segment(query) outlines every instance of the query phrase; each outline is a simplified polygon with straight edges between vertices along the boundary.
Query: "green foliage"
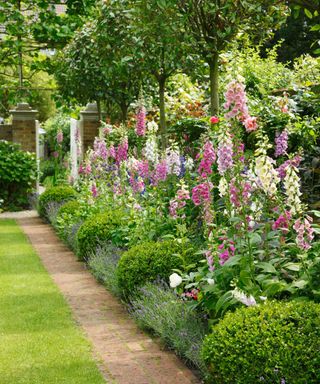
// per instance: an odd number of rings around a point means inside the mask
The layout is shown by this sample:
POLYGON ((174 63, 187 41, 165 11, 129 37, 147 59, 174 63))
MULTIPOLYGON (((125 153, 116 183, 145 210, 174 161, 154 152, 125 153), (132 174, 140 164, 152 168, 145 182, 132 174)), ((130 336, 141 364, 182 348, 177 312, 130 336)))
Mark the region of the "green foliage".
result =
POLYGON ((52 187, 48 189, 40 195, 38 203, 38 211, 40 216, 47 219, 47 215, 46 210, 48 206, 49 203, 54 203, 52 202, 59 203, 66 202, 66 201, 74 199, 78 196, 76 192, 72 187, 68 186, 55 186, 57 187, 52 187))
POLYGON ((193 118, 186 118, 176 122, 175 124, 171 125, 169 129, 168 128, 168 133, 174 137, 175 141, 180 143, 185 146, 190 146, 194 147, 197 140, 199 140, 200 136, 208 130, 209 124, 204 120, 193 118))
POLYGON ((310 302, 293 302, 288 303, 282 302, 272 302, 253 307, 239 309, 234 313, 229 313, 212 329, 212 333, 206 337, 203 346, 202 355, 208 369, 212 376, 211 383, 232 384, 255 384, 261 381, 267 384, 279 383, 282 379, 287 383, 297 384, 310 383, 320 383, 320 358, 319 354, 320 342, 320 305, 310 302))
POLYGON ((92 254, 96 251, 97 246, 102 243, 111 242, 115 245, 122 246, 124 241, 116 230, 121 224, 123 220, 123 212, 119 210, 115 210, 99 214, 94 215, 85 220, 81 226, 77 234, 78 252, 78 257, 82 260, 88 260, 92 254))
POLYGON ((204 369, 200 356, 200 351, 203 340, 207 330, 205 321, 183 301, 165 284, 158 284, 148 283, 138 290, 136 295, 130 301, 130 312, 133 317, 141 328, 151 331, 157 335, 164 342, 171 348, 173 348, 178 355, 192 363, 196 368, 204 369))
POLYGON ((70 117, 67 115, 60 112, 54 116, 48 119, 42 127, 46 130, 45 139, 48 144, 49 152, 53 152, 57 150, 57 141, 56 139, 58 131, 62 131, 63 135, 63 141, 61 144, 61 149, 63 153, 69 152, 70 148, 70 117))
POLYGON ((129 296, 134 292, 136 288, 147 282, 152 282, 160 277, 167 281, 173 269, 180 268, 194 262, 193 249, 186 245, 181 245, 176 242, 171 240, 160 242, 144 242, 131 248, 123 254, 119 262, 117 272, 119 281, 119 285, 125 297, 129 296))
POLYGON ((81 205, 80 204, 77 200, 71 200, 69 201, 68 201, 59 208, 57 215, 60 216, 68 215, 72 215, 79 209, 81 205))
POLYGON ((13 209, 26 208, 28 205, 28 193, 30 193, 35 185, 36 175, 36 163, 34 154, 29 153, 21 150, 19 145, 5 141, 0 141, 0 199, 4 200, 4 207, 8 209, 13 209))

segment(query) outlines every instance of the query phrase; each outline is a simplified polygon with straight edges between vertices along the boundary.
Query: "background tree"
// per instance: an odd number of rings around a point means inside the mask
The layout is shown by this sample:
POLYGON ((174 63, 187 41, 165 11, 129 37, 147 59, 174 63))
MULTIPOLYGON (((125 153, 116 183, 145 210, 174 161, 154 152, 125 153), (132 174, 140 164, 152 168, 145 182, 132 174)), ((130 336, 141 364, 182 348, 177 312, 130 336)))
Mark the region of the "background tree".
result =
MULTIPOLYGON (((87 14, 96 0, 63 1, 39 0, 0 0, 0 70, 2 77, 0 94, 5 98, 8 93, 12 96, 15 87, 18 91, 16 96, 29 98, 32 79, 35 74, 44 69, 48 69, 45 63, 49 62, 48 55, 48 49, 52 50, 63 46, 70 40, 75 30, 81 25, 83 15, 87 14), (56 4, 65 6, 65 12, 57 12, 56 4)), ((7 97, 7 101, 12 99, 7 97)))
POLYGON ((159 95, 160 123, 160 131, 162 142, 162 146, 165 147, 166 141, 165 91, 167 81, 172 75, 185 68, 188 56, 186 51, 187 45, 187 38, 184 30, 179 22, 176 11, 173 5, 175 2, 171 0, 135 0, 131 8, 132 22, 128 27, 135 39, 135 55, 147 73, 151 74, 155 79, 158 85, 159 95))
POLYGON ((182 16, 185 27, 189 34, 193 45, 196 52, 198 52, 209 66, 210 70, 210 88, 211 114, 217 114, 219 110, 218 82, 219 72, 219 54, 226 49, 229 43, 238 37, 240 33, 248 32, 250 35, 261 36, 267 32, 277 28, 285 19, 287 15, 287 7, 285 1, 277 1, 261 0, 257 1, 239 0, 204 1, 200 0, 177 0, 177 10, 182 16))
POLYGON ((127 27, 130 17, 124 6, 126 2, 111 1, 107 3, 101 3, 94 13, 94 20, 89 22, 81 29, 70 43, 57 58, 57 66, 55 70, 56 78, 62 95, 70 100, 74 99, 81 104, 91 101, 97 101, 98 107, 102 101, 108 105, 116 103, 120 109, 122 121, 126 121, 128 107, 138 95, 141 83, 141 67, 130 50, 133 45, 133 41, 127 27))

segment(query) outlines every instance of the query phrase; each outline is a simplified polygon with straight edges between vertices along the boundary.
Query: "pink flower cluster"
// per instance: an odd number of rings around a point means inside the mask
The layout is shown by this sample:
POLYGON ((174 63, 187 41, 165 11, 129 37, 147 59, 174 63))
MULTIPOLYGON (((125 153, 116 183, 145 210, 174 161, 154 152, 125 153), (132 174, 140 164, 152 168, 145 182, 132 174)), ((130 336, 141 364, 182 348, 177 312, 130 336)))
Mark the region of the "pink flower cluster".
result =
MULTIPOLYGON (((175 198, 170 201, 169 211, 170 215, 171 216, 175 219, 179 218, 178 217, 178 210, 184 208, 186 205, 186 200, 190 200, 190 195, 188 190, 184 188, 182 188, 177 191, 177 194, 175 198)), ((182 215, 181 218, 185 218, 185 215, 182 215)))
POLYGON ((202 204, 203 203, 210 202, 211 200, 211 191, 213 187, 212 183, 210 182, 206 182, 195 186, 192 190, 192 199, 195 205, 198 206, 202 204))
POLYGON ((232 179, 230 183, 230 187, 229 191, 230 195, 230 201, 235 207, 239 207, 244 204, 248 203, 249 199, 251 195, 252 188, 250 183, 246 181, 237 186, 235 182, 235 179, 232 179))
POLYGON ((223 242, 218 246, 219 254, 218 253, 219 260, 219 264, 222 265, 231 257, 235 255, 235 249, 234 242, 225 237, 222 237, 218 239, 223 242))
POLYGON ((131 173, 129 181, 131 186, 134 193, 140 193, 144 191, 145 185, 142 179, 140 178, 136 178, 133 173, 132 175, 131 173))
POLYGON ((98 192, 96 184, 93 182, 91 186, 91 193, 94 199, 95 198, 98 196, 98 192))
POLYGON ((218 165, 218 170, 221 175, 225 173, 227 169, 231 168, 233 165, 233 147, 232 142, 229 138, 229 140, 221 141, 218 146, 217 157, 218 157, 217 161, 218 165))
POLYGON ((249 116, 245 118, 243 122, 247 132, 251 132, 257 130, 258 126, 257 122, 257 118, 252 116, 249 116))
POLYGON ((58 144, 61 144, 63 141, 63 133, 61 129, 59 129, 57 133, 56 139, 58 144))
POLYGON ((228 84, 226 94, 225 92, 226 103, 224 104, 224 108, 230 111, 225 114, 225 119, 230 119, 235 117, 242 121, 243 121, 249 116, 248 112, 247 103, 247 99, 244 85, 234 80, 228 84))
POLYGON ((214 271, 215 268, 214 263, 213 257, 211 251, 209 250, 205 252, 206 260, 207 260, 208 268, 210 272, 214 271))
POLYGON ((216 159, 216 153, 215 153, 213 145, 211 141, 207 141, 204 145, 204 150, 202 155, 202 159, 199 166, 198 171, 202 178, 206 178, 208 175, 212 173, 212 169, 211 168, 216 159))
POLYGON ((137 166, 138 168, 138 172, 139 176, 145 179, 149 177, 149 164, 148 160, 142 160, 141 162, 140 160, 137 166))
POLYGON ((190 290, 192 291, 184 292, 182 295, 183 297, 190 298, 194 300, 197 300, 198 298, 199 290, 194 288, 194 289, 190 290))
POLYGON ((136 127, 135 131, 138 136, 144 136, 146 132, 146 110, 144 106, 141 106, 138 111, 137 115, 136 116, 136 127))
POLYGON ((276 146, 275 153, 275 157, 278 157, 285 154, 288 148, 288 133, 285 129, 283 132, 279 134, 277 131, 275 141, 276 146))
POLYGON ((280 229, 283 233, 287 233, 289 230, 289 223, 291 219, 291 214, 289 211, 285 211, 284 214, 280 215, 274 223, 273 222, 272 228, 274 231, 280 229))
POLYGON ((96 138, 93 146, 95 157, 99 157, 105 160, 108 156, 109 153, 108 152, 105 141, 98 138, 96 138))
POLYGON ((293 158, 293 159, 285 161, 282 165, 279 166, 276 170, 280 179, 284 179, 286 176, 286 172, 287 168, 291 165, 295 167, 299 167, 301 160, 302 160, 300 156, 298 155, 293 158))
POLYGON ((315 232, 311 226, 312 221, 313 221, 311 217, 307 216, 304 220, 302 219, 297 219, 294 224, 293 227, 297 234, 296 242, 299 248, 304 249, 302 250, 307 250, 311 248, 311 243, 314 237, 313 233, 315 232))
POLYGON ((236 118, 242 122, 246 128, 247 132, 255 131, 258 127, 256 118, 249 115, 247 104, 247 99, 245 90, 245 86, 241 83, 236 81, 233 81, 228 84, 227 90, 225 94, 226 102, 224 105, 224 108, 229 111, 225 114, 225 118, 228 119, 236 118))
POLYGON ((161 161, 156 165, 155 170, 153 177, 153 184, 156 185, 160 182, 158 181, 165 181, 167 177, 168 173, 168 167, 167 162, 165 159, 161 161))
POLYGON ((127 138, 123 138, 125 139, 118 145, 116 153, 116 160, 117 164, 119 164, 123 161, 127 160, 128 154, 128 140, 127 138))

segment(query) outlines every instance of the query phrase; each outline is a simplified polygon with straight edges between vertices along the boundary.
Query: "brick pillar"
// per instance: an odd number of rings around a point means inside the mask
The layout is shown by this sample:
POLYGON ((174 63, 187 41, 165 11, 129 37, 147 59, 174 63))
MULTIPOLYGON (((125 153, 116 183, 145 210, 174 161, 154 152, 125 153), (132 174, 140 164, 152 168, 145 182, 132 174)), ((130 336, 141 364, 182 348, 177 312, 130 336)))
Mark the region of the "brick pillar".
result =
POLYGON ((37 111, 31 108, 28 103, 18 103, 16 108, 10 111, 12 118, 12 141, 21 144, 21 149, 27 151, 36 153, 36 119, 37 111))
POLYGON ((100 124, 98 111, 96 103, 88 103, 84 111, 80 111, 80 122, 82 134, 83 152, 84 154, 88 148, 92 148, 94 141, 95 137, 99 135, 99 130, 100 124))

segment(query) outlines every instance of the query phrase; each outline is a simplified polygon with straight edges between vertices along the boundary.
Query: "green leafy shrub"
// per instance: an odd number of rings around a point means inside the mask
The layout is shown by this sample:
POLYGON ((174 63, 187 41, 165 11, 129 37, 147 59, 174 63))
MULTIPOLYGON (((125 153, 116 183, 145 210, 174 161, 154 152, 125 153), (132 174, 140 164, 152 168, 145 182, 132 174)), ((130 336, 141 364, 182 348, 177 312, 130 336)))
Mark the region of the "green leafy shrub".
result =
POLYGON ((229 313, 212 329, 212 333, 205 338, 202 350, 202 356, 212 376, 212 383, 235 384, 254 384, 261 382, 268 384, 280 383, 301 384, 315 384, 320 382, 320 305, 310 302, 296 302, 271 302, 264 305, 238 309, 235 313, 229 313))
POLYGON ((79 201, 75 200, 71 200, 66 202, 59 208, 57 212, 56 223, 56 229, 58 233, 59 237, 65 241, 67 241, 68 236, 72 226, 76 222, 80 220, 78 213, 80 209, 81 205, 79 201))
POLYGON ((55 151, 57 147, 56 138, 58 131, 61 130, 63 134, 63 141, 61 145, 64 154, 70 150, 70 117, 67 115, 60 112, 54 116, 50 118, 45 122, 44 127, 46 131, 46 140, 48 147, 50 153, 55 151))
POLYGON ((28 195, 32 190, 35 185, 36 177, 36 162, 34 154, 20 150, 20 145, 5 141, 0 141, 0 200, 3 200, 3 207, 6 209, 13 210, 28 207, 28 195))
POLYGON ((46 218, 47 218, 46 210, 49 203, 55 202, 56 203, 60 203, 68 201, 76 198, 77 194, 75 190, 72 187, 68 186, 58 186, 56 187, 52 187, 48 189, 43 193, 40 195, 38 203, 38 211, 40 216, 46 218))
POLYGON ((126 297, 133 293, 136 288, 143 285, 147 282, 151 282, 159 278, 167 280, 173 269, 182 268, 184 265, 193 263, 193 250, 188 245, 183 246, 172 240, 168 240, 163 242, 144 242, 131 248, 123 254, 119 262, 117 272, 119 281, 119 285, 126 297))
POLYGON ((76 200, 70 200, 63 204, 59 209, 57 214, 58 216, 73 215, 80 208, 81 204, 76 200))
POLYGON ((120 227, 123 221, 123 212, 116 210, 113 211, 107 212, 91 216, 86 220, 84 222, 79 229, 77 236, 78 250, 78 257, 82 260, 87 260, 95 251, 98 245, 102 243, 111 242, 117 246, 122 246, 125 240, 118 236, 117 228, 120 227))
POLYGON ((174 291, 168 287, 165 283, 160 282, 156 284, 149 283, 138 289, 137 293, 130 302, 130 313, 140 327, 147 330, 151 331, 161 338, 169 347, 174 349, 179 356, 186 359, 199 369, 204 369, 200 355, 200 351, 204 337, 207 332, 206 320, 200 318, 198 313, 190 306, 185 302, 178 298, 174 291))

